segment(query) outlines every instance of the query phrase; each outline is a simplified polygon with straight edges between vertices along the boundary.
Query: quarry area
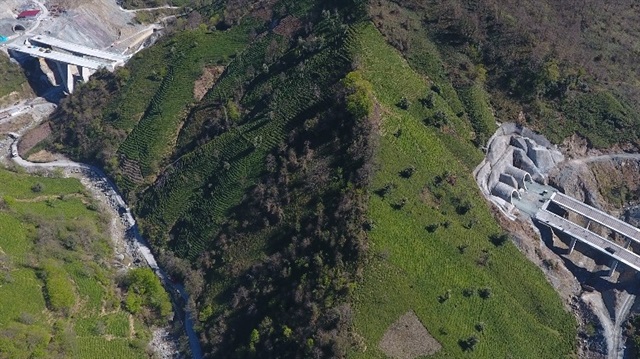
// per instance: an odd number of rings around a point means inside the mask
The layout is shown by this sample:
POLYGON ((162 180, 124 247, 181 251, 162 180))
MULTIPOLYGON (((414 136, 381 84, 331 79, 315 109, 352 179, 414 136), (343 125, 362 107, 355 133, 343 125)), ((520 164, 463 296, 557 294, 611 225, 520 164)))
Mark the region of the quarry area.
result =
POLYGON ((488 142, 486 157, 473 173, 483 194, 500 212, 499 220, 504 228, 512 233, 516 244, 523 253, 544 271, 548 279, 564 299, 567 307, 575 313, 580 325, 580 358, 627 358, 624 332, 625 321, 631 313, 638 310, 635 300, 637 292, 637 267, 633 268, 639 248, 634 232, 638 229, 616 221, 620 219, 636 227, 640 213, 637 207, 632 206, 639 183, 637 174, 640 169, 640 154, 608 154, 571 151, 572 146, 565 146, 562 150, 534 132, 513 123, 506 123, 501 126, 488 142), (631 261, 628 266, 620 264, 617 256, 630 256, 631 261), (624 227, 625 236, 613 229, 618 225, 624 227), (603 223, 593 220, 596 216, 592 212, 604 217, 603 223), (588 208, 591 212, 577 213, 588 208))
POLYGON ((47 35, 81 45, 122 53, 131 53, 136 51, 138 46, 157 29, 157 25, 145 25, 138 23, 135 19, 136 13, 132 11, 125 11, 118 6, 115 1, 87 0, 74 1, 68 0, 33 1, 17 0, 4 0, 0 12, 0 41, 4 38, 6 42, 19 41, 30 35, 47 35), (23 18, 18 18, 20 14, 32 10, 40 11, 35 15, 23 18))

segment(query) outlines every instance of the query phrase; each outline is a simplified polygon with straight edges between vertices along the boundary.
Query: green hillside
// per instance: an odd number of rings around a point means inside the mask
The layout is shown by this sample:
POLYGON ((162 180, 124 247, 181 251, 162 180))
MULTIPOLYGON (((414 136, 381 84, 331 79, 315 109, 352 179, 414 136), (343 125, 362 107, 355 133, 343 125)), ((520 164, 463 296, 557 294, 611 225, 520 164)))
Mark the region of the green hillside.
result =
MULTIPOLYGON (((455 92, 441 97, 430 89, 430 82, 413 71, 395 50, 385 43, 380 33, 370 24, 359 30, 359 62, 364 76, 372 85, 375 96, 382 108, 381 137, 377 161, 381 167, 374 176, 371 188, 375 191, 393 183, 392 190, 382 195, 371 195, 369 206, 369 218, 375 225, 369 236, 371 247, 363 281, 354 292, 355 331, 364 337, 367 352, 354 353, 353 357, 364 358, 385 357, 377 348, 377 344, 388 326, 410 309, 445 348, 436 357, 459 357, 465 354, 458 342, 476 334, 480 341, 468 356, 482 358, 502 357, 535 358, 566 357, 574 351, 575 321, 564 309, 558 296, 546 282, 542 272, 532 264, 511 244, 498 247, 491 243, 490 236, 501 233, 476 186, 471 174, 475 162, 465 163, 458 153, 468 152, 467 158, 476 160, 482 154, 471 146, 469 139, 448 135, 434 126, 426 126, 422 119, 441 111, 451 118, 456 116, 449 104, 459 102, 482 109, 482 104, 473 105, 467 101, 449 99, 455 92), (431 95, 440 98, 432 108, 423 108, 419 99, 431 95), (404 95, 412 103, 406 111, 396 105, 404 95), (475 293, 483 288, 490 288, 492 295, 485 300, 475 293), (408 167, 415 168, 415 173, 408 179, 398 174, 408 167), (445 144, 453 141, 460 148, 455 152, 445 144), (479 322, 485 327, 480 334, 476 329, 479 322), (455 178, 455 182, 447 181, 446 177, 455 178)), ((450 132, 466 134, 465 128, 453 124, 450 132)))
MULTIPOLYGON (((156 323, 165 323, 165 318, 156 313, 153 305, 144 304, 144 313, 131 311, 120 304, 131 295, 126 284, 121 284, 115 267, 111 264, 114 256, 111 239, 104 237, 110 221, 76 179, 46 178, 0 170, 0 246, 0 358, 91 358, 108 356, 115 358, 147 358, 146 348, 151 336, 150 326, 156 323)), ((167 296, 163 289, 157 299, 167 296)), ((160 285, 152 272, 150 277, 160 285)), ((171 305, 166 298, 164 303, 171 305)))
MULTIPOLYGON (((626 51, 635 52, 634 43, 623 34, 638 32, 625 6, 591 2, 579 10, 580 22, 568 2, 446 1, 384 0, 247 2, 246 0, 193 2, 157 44, 144 50, 116 73, 100 72, 63 102, 50 119, 54 131, 48 147, 103 167, 121 188, 164 267, 190 291, 197 312, 196 325, 208 356, 230 358, 385 357, 378 344, 389 326, 410 310, 443 347, 434 357, 523 358, 560 358, 576 356, 576 322, 538 269, 510 243, 494 244, 496 238, 506 238, 470 175, 483 156, 482 148, 497 127, 495 122, 516 121, 543 133, 558 143, 575 134, 597 149, 619 144, 633 148, 638 145, 640 116, 637 70, 626 51), (552 34, 581 28, 566 39, 552 34), (616 26, 603 26, 616 17, 616 26), (616 39, 605 47, 604 38, 616 39)), ((156 1, 126 1, 126 6, 144 6, 165 3, 156 1)))
POLYGON ((10 62, 9 58, 5 56, 0 56, 0 98, 1 98, 14 92, 23 93, 30 93, 28 86, 27 80, 19 65, 10 62))

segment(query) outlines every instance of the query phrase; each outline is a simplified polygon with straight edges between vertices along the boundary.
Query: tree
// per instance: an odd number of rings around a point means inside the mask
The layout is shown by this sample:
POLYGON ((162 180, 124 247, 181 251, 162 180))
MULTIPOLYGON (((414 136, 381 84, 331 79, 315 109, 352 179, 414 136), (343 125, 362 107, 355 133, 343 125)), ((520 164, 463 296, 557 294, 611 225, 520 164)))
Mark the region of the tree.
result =
POLYGON ((356 118, 365 118, 369 116, 373 109, 373 104, 372 85, 362 77, 360 72, 355 71, 350 73, 341 81, 347 93, 346 100, 347 111, 356 118))
POLYGON ((478 292, 479 296, 483 299, 487 299, 491 297, 492 296, 492 292, 491 288, 487 287, 484 287, 478 290, 478 292))

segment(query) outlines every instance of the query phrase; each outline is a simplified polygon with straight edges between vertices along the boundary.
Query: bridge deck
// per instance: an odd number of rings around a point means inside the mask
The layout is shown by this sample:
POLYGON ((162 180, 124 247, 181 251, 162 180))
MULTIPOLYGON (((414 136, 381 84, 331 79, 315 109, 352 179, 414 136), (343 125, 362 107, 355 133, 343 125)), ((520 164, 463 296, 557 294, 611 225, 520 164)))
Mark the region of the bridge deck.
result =
POLYGON ((96 70, 103 67, 108 67, 108 65, 103 63, 91 60, 81 57, 59 52, 53 51, 47 52, 39 50, 44 48, 31 47, 20 45, 14 45, 9 47, 9 49, 31 55, 31 56, 43 58, 74 65, 96 70))
POLYGON ((544 209, 542 209, 536 213, 536 219, 542 223, 554 228, 575 238, 595 249, 640 272, 640 256, 623 247, 604 238, 574 223, 544 209), (608 247, 613 253, 607 250, 608 247))
POLYGON ((640 243, 640 230, 637 228, 606 213, 592 207, 569 196, 557 192, 550 198, 551 201, 568 210, 575 212, 612 230, 617 232, 634 241, 640 243))
POLYGON ((115 62, 122 62, 128 58, 123 55, 95 49, 89 47, 76 44, 44 35, 38 35, 30 38, 31 41, 72 52, 77 54, 81 54, 115 62))

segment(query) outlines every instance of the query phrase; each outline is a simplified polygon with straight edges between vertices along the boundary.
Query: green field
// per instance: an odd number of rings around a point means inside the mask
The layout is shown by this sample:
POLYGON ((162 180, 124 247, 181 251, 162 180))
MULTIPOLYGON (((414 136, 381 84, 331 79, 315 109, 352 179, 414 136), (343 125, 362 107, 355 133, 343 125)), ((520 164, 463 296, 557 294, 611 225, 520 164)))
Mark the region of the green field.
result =
POLYGON ((88 358, 102 357, 115 358, 147 358, 145 348, 150 335, 148 326, 142 323, 142 317, 132 316, 120 307, 121 296, 116 290, 115 270, 110 264, 113 254, 106 232, 106 217, 90 205, 93 200, 85 194, 83 186, 77 179, 48 178, 16 173, 0 169, 0 291, 0 358, 38 358, 61 357, 88 358), (135 334, 130 329, 130 319, 136 327, 135 334))
MULTIPOLYGON (((536 266, 531 263, 510 243, 496 248, 490 241, 488 236, 501 233, 471 175, 472 167, 482 156, 453 120, 449 128, 439 128, 426 124, 424 120, 439 110, 449 118, 455 115, 448 103, 471 103, 477 107, 486 101, 472 89, 462 101, 437 95, 435 106, 431 109, 422 107, 419 100, 432 93, 430 81, 415 73, 396 51, 390 47, 371 24, 360 29, 357 42, 353 46, 358 55, 361 73, 371 83, 382 113, 381 138, 377 161, 379 168, 373 180, 373 192, 391 184, 385 196, 372 194, 368 212, 375 227, 370 231, 371 250, 363 281, 354 292, 353 301, 356 309, 355 329, 364 339, 367 350, 351 353, 352 358, 385 358, 377 346, 387 327, 408 310, 413 310, 432 335, 443 345, 443 350, 434 357, 521 358, 559 358, 572 356, 575 350, 576 323, 571 314, 564 310, 561 300, 536 266), (464 353, 459 341, 476 335, 480 340, 473 350, 464 353), (396 105, 405 96, 411 104, 406 111, 396 105), (408 179, 399 174, 408 167, 416 169, 408 179), (485 300, 478 294, 484 289, 492 294, 485 300), (484 322, 484 330, 480 332, 474 328, 484 322)), ((474 116, 485 116, 486 110, 479 109, 474 116)))
POLYGON ((0 98, 15 91, 26 91, 28 88, 27 80, 20 67, 20 66, 10 62, 9 58, 3 54, 0 58, 0 85, 0 98))

